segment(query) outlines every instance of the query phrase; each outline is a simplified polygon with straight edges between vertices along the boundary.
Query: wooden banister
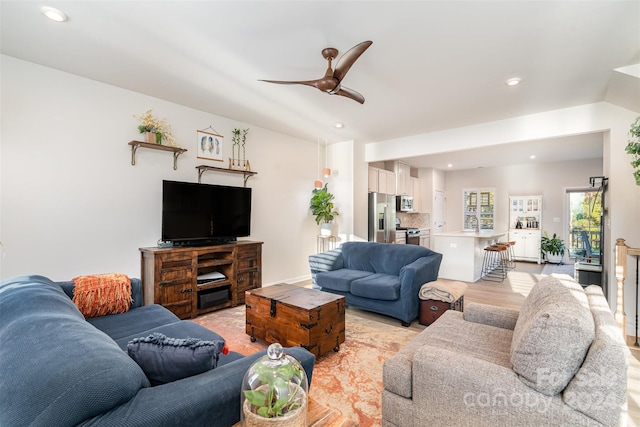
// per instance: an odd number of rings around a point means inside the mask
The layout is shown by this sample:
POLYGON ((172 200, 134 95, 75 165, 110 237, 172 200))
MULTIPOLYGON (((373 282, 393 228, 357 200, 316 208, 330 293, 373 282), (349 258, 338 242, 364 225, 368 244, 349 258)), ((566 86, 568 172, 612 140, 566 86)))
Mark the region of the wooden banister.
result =
POLYGON ((615 273, 617 285, 616 305, 615 318, 618 326, 622 331, 624 339, 626 340, 626 314, 624 310, 624 282, 627 275, 627 255, 640 256, 640 248, 632 248, 625 243, 625 239, 619 238, 616 240, 615 253, 615 273))

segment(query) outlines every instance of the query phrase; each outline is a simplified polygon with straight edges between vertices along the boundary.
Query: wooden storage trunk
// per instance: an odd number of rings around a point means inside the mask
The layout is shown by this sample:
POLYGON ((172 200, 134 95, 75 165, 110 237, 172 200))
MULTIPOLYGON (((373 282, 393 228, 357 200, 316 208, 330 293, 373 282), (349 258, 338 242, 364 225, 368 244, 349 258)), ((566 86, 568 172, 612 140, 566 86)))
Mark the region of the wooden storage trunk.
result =
POLYGON ((320 291, 287 284, 277 284, 263 288, 247 291, 245 295, 246 315, 246 332, 252 340, 261 339, 271 343, 277 342, 285 347, 302 346, 318 357, 332 350, 338 351, 340 344, 345 341, 345 314, 344 297, 320 291))
POLYGON ((450 309, 452 310, 463 311, 464 299, 464 294, 456 301, 452 303, 430 299, 426 300, 420 300, 419 313, 419 323, 423 325, 430 325, 438 319, 445 311, 450 309))

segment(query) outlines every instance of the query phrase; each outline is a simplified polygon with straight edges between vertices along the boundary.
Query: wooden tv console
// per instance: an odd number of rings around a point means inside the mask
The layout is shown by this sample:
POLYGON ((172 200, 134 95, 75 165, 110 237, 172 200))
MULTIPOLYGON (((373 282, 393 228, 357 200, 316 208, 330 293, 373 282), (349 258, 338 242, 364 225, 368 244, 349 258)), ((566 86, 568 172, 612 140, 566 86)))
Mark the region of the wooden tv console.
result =
POLYGON ((234 307, 245 302, 245 291, 262 287, 261 264, 261 254, 262 242, 246 241, 211 246, 159 248, 155 247, 140 248, 141 256, 141 277, 143 289, 143 305, 159 304, 165 307, 182 319, 195 317, 202 314, 227 307, 234 307), (198 277, 215 272, 223 273, 224 278, 208 281, 198 280, 198 277))

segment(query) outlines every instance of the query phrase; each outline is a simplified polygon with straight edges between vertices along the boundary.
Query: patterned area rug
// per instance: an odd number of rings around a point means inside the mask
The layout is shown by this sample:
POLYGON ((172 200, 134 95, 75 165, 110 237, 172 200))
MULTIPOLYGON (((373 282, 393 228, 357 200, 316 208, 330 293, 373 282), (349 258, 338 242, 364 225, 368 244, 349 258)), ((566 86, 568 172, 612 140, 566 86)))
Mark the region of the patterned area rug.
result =
MULTIPOLYGON (((338 409, 346 416, 357 422, 361 426, 380 426, 381 421, 382 369, 383 362, 412 340, 418 332, 399 326, 395 326, 358 316, 357 311, 347 308, 346 315, 346 339, 338 352, 331 352, 317 359, 314 371, 310 396, 319 402, 329 407, 338 409)), ((266 348, 269 343, 259 340, 252 344, 245 332, 245 306, 239 306, 198 317, 194 321, 216 332, 225 338, 231 350, 247 355, 266 348)))
POLYGON ((566 274, 573 278, 574 276, 574 264, 554 264, 546 263, 541 272, 542 275, 561 274, 566 274))

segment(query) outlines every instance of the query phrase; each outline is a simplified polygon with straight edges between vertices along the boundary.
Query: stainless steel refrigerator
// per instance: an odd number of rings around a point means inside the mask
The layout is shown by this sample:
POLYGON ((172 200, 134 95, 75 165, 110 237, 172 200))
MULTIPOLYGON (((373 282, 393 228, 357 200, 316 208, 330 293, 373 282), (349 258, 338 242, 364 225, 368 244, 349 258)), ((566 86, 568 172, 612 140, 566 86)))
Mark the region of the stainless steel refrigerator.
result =
POLYGON ((396 238, 396 196, 379 193, 369 193, 368 210, 369 208, 368 227, 368 240, 383 243, 394 243, 396 238))

